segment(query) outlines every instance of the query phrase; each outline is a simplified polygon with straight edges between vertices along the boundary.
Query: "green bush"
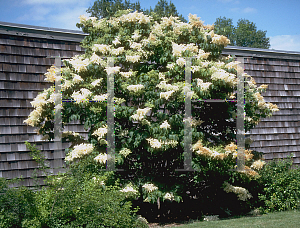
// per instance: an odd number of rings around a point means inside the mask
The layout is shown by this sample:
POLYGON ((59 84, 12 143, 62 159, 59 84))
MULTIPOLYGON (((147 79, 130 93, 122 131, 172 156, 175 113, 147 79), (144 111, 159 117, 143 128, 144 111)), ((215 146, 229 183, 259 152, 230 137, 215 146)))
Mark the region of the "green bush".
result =
POLYGON ((292 165, 291 156, 287 158, 289 159, 274 161, 276 160, 272 161, 265 166, 260 172, 261 177, 260 180, 264 187, 262 194, 259 194, 259 198, 266 204, 261 209, 265 212, 281 211, 299 208, 300 204, 300 171, 299 167, 296 169, 292 169, 292 165))
POLYGON ((6 228, 10 228, 10 227, 14 228, 23 227, 22 223, 25 219, 29 220, 34 218, 38 213, 36 206, 34 192, 30 190, 23 186, 19 188, 9 188, 9 184, 16 182, 16 179, 9 181, 4 178, 0 178, 0 227, 6 228))

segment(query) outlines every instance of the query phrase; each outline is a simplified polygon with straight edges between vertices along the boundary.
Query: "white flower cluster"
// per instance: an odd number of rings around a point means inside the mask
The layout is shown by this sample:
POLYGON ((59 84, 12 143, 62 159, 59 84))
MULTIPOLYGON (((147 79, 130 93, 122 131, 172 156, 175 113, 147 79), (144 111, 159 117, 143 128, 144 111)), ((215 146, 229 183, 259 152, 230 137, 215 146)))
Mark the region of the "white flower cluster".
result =
POLYGON ((107 63, 95 53, 94 52, 90 58, 90 61, 95 64, 100 65, 104 67, 107 66, 107 63))
POLYGON ((137 85, 131 85, 127 86, 127 89, 130 91, 136 92, 144 88, 144 85, 139 84, 137 85))
POLYGON ((212 37, 212 41, 211 42, 216 44, 219 45, 223 45, 225 48, 229 43, 230 45, 230 40, 226 37, 222 35, 213 34, 215 35, 212 37))
POLYGON ((136 22, 141 24, 145 24, 149 23, 152 17, 150 16, 145 15, 142 13, 138 13, 138 11, 133 12, 135 13, 131 13, 123 15, 117 19, 119 19, 119 21, 126 22, 131 22, 136 23, 136 22))
POLYGON ((198 50, 198 48, 194 43, 186 44, 179 44, 181 45, 174 43, 172 43, 173 52, 173 56, 178 57, 182 56, 182 52, 183 52, 187 50, 193 53, 197 54, 198 50))
POLYGON ((237 70, 238 69, 238 65, 241 63, 238 61, 234 61, 232 62, 231 62, 225 65, 226 68, 229 69, 233 69, 237 70))
POLYGON ((139 61, 141 57, 140 55, 136 55, 132 56, 126 55, 126 61, 130 62, 135 63, 139 61))
POLYGON ((210 53, 203 52, 205 51, 201 49, 200 48, 197 56, 198 59, 207 59, 209 57, 210 53))
POLYGON ((176 91, 172 90, 171 91, 165 92, 161 92, 160 94, 160 98, 164 98, 164 99, 168 100, 169 98, 172 94, 173 93, 176 91))
POLYGON ((76 74, 71 74, 73 77, 73 83, 76 84, 81 82, 82 81, 84 80, 81 78, 82 77, 76 74))
POLYGON ((170 70, 173 70, 175 66, 175 64, 173 63, 169 64, 167 64, 167 68, 170 70))
POLYGON ((52 66, 48 69, 47 70, 48 72, 44 74, 46 77, 44 80, 50 82, 55 82, 56 74, 55 70, 55 66, 52 66))
POLYGON ((105 67, 105 70, 109 76, 111 74, 118 73, 120 71, 121 67, 115 66, 117 67, 105 67))
MULTIPOLYGON (((99 178, 93 177, 93 179, 95 183, 99 183, 99 178)), ((105 183, 106 182, 102 181, 101 180, 100 185, 105 185, 105 183)))
POLYGON ((174 86, 170 84, 167 84, 166 81, 162 81, 155 87, 161 88, 159 89, 163 89, 167 91, 171 91, 171 90, 175 91, 179 90, 179 87, 178 86, 174 86))
POLYGON ((107 126, 102 127, 104 128, 99 128, 91 135, 97 135, 98 136, 98 140, 99 140, 104 137, 105 134, 107 134, 107 126))
POLYGON ((232 192, 236 194, 237 194, 239 200, 241 200, 246 201, 246 200, 251 198, 252 196, 248 191, 247 189, 241 187, 237 187, 233 186, 226 182, 224 182, 225 184, 224 192, 225 190, 227 193, 232 192))
POLYGON ((129 41, 130 43, 130 48, 140 50, 142 48, 142 44, 140 43, 129 41))
POLYGON ((167 120, 165 120, 160 126, 160 128, 165 128, 166 129, 170 128, 170 126, 167 120))
POLYGON ((87 100, 87 98, 91 93, 88 89, 82 88, 81 90, 77 92, 73 92, 73 94, 71 96, 76 102, 77 103, 81 101, 83 101, 87 100))
POLYGON ((130 154, 132 153, 130 149, 126 148, 122 148, 124 149, 121 149, 119 153, 125 157, 126 157, 130 154))
POLYGON ((116 55, 117 56, 121 54, 125 51, 124 48, 125 47, 120 47, 116 49, 111 49, 110 52, 112 55, 116 55))
POLYGON ((191 71, 194 73, 200 71, 201 67, 199 66, 191 66, 191 71))
POLYGON ((227 72, 225 70, 221 69, 217 69, 213 67, 211 68, 215 71, 214 72, 211 77, 212 80, 223 80, 227 83, 231 84, 232 85, 236 85, 237 83, 237 79, 235 75, 227 72))
POLYGON ((106 100, 107 100, 108 94, 104 94, 100 95, 95 95, 92 99, 93 101, 102 102, 106 100))
POLYGON ((101 79, 97 79, 91 83, 94 87, 101 83, 103 79, 104 78, 99 78, 101 79))
POLYGON ((150 108, 145 108, 143 109, 138 109, 136 114, 135 114, 131 116, 134 120, 139 121, 140 121, 145 118, 143 117, 152 109, 150 108))
POLYGON ((259 170, 263 168, 263 166, 267 163, 264 161, 258 160, 254 162, 253 163, 250 167, 251 168, 255 168, 253 169, 259 170))
POLYGON ((118 36, 117 36, 114 41, 111 42, 115 45, 115 46, 119 44, 121 44, 121 43, 118 36))
POLYGON ((84 156, 85 155, 90 154, 94 149, 93 145, 92 144, 88 144, 82 143, 82 144, 75 146, 74 145, 74 149, 68 154, 69 155, 65 157, 65 160, 70 161, 72 161, 76 158, 80 158, 84 156))
POLYGON ((137 193, 139 192, 132 187, 133 186, 128 186, 123 189, 119 191, 123 192, 130 192, 137 193))
POLYGON ((134 73, 133 71, 128 71, 130 72, 120 72, 120 73, 123 77, 127 78, 131 77, 134 73))
POLYGON ((35 98, 34 99, 34 100, 30 102, 33 107, 35 108, 42 107, 43 105, 48 103, 48 101, 46 101, 47 93, 47 91, 43 91, 42 93, 38 94, 39 95, 35 98))
POLYGON ((135 30, 132 36, 132 40, 133 38, 136 42, 141 36, 139 33, 139 30, 135 30))
POLYGON ((146 189, 147 192, 151 192, 156 190, 159 188, 155 186, 155 185, 151 183, 149 184, 144 184, 142 187, 146 189))
POLYGON ((89 59, 85 59, 81 56, 77 55, 72 58, 68 60, 67 60, 74 68, 77 72, 85 71, 87 66, 90 64, 89 59))
POLYGON ((203 80, 198 78, 196 79, 197 81, 197 86, 202 88, 201 89, 201 90, 206 91, 209 89, 210 85, 212 85, 212 83, 208 82, 207 83, 203 83, 203 80))
POLYGON ((163 142, 160 140, 160 141, 156 139, 151 138, 147 138, 149 139, 146 139, 149 143, 152 148, 161 148, 162 145, 171 145, 174 149, 178 143, 178 142, 174 140, 170 140, 163 142))
POLYGON ((95 52, 99 52, 103 54, 104 54, 104 55, 109 53, 111 48, 109 45, 103 44, 94 44, 94 47, 93 45, 92 50, 95 52))
POLYGON ((164 199, 166 199, 172 201, 174 200, 174 196, 173 193, 167 193, 164 195, 164 199))
POLYGON ((186 64, 186 62, 184 58, 181 57, 176 60, 176 64, 182 67, 186 64))
POLYGON ((95 161, 103 164, 106 164, 107 158, 108 160, 108 155, 106 154, 100 153, 102 154, 100 154, 94 158, 95 161))

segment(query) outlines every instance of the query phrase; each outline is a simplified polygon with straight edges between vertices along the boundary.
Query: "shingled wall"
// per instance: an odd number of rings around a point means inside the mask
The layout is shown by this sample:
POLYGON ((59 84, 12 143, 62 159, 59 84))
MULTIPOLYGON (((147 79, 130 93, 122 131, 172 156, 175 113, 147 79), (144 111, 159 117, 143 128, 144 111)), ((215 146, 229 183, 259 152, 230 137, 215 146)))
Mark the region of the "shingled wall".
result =
POLYGON ((268 50, 254 48, 236 47, 227 47, 222 53, 227 54, 234 55, 238 57, 244 57, 244 72, 251 76, 255 79, 257 86, 264 84, 268 85, 266 92, 261 93, 266 101, 276 104, 280 110, 268 118, 264 118, 256 127, 246 134, 247 138, 251 138, 253 141, 249 149, 264 153, 264 157, 267 162, 279 158, 285 158, 292 153, 294 154, 293 158, 294 166, 300 165, 300 89, 300 52, 268 50))
MULTIPOLYGON (((44 82, 45 77, 44 74, 50 66, 54 64, 54 59, 46 58, 52 56, 70 57, 85 52, 78 43, 85 37, 81 32, 46 28, 20 25, 0 22, 0 125, 0 177, 13 178, 22 176, 26 179, 20 183, 26 186, 33 186, 33 181, 31 178, 33 169, 37 167, 37 163, 28 155, 29 151, 24 144, 25 141, 36 144, 50 162, 50 167, 54 169, 53 156, 53 143, 41 140, 41 135, 37 135, 34 128, 23 123, 33 109, 30 103, 38 94, 38 93, 49 87, 54 83, 44 82)), ((64 129, 73 131, 75 126, 77 132, 85 132, 83 128, 77 128, 75 122, 64 129)), ((61 170, 53 169, 49 171, 56 173, 61 170)), ((62 145, 67 148, 69 143, 62 145)), ((61 155, 61 160, 65 156, 61 155)))

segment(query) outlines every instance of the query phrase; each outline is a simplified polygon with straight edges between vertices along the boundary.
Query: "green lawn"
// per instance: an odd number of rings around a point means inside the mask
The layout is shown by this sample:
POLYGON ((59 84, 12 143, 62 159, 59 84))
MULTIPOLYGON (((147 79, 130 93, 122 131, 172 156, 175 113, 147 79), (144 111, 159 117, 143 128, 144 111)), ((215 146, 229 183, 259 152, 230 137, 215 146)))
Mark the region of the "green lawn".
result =
POLYGON ((243 227, 248 228, 269 227, 280 228, 300 228, 300 211, 293 211, 277 212, 261 215, 263 216, 234 218, 215 221, 209 221, 195 222, 179 226, 177 227, 182 228, 197 228, 201 227, 206 228, 206 227, 215 228, 239 228, 243 227))

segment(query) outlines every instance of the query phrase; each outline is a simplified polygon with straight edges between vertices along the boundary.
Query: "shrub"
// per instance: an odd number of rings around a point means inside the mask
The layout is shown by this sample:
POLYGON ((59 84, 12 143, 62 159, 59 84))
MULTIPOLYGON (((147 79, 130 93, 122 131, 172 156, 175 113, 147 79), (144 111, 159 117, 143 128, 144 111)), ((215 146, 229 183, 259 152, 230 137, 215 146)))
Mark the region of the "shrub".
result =
POLYGON ((260 172, 261 177, 259 181, 263 186, 263 193, 259 195, 260 200, 264 201, 264 205, 260 209, 265 212, 281 211, 300 208, 300 168, 292 169, 292 164, 291 155, 286 159, 278 161, 274 160, 267 164, 260 172))

